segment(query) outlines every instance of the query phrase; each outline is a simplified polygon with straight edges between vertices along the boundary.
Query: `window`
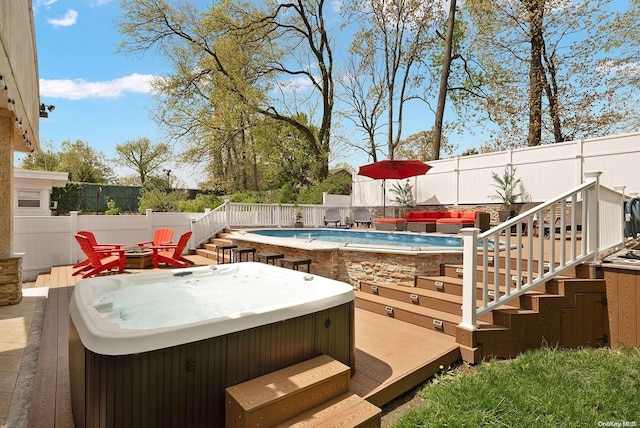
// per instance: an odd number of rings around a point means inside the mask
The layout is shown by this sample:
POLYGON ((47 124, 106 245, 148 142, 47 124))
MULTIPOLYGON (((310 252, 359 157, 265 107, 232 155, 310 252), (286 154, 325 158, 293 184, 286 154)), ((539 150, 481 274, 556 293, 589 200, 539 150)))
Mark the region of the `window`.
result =
POLYGON ((18 191, 18 208, 40 208, 41 204, 40 191, 18 191))

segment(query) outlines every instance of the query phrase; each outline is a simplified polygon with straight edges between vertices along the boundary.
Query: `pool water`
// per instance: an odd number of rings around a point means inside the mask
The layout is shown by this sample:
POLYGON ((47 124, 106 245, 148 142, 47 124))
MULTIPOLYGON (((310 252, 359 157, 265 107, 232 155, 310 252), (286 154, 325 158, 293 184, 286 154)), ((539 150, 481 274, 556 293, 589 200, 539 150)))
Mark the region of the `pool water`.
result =
POLYGON ((357 231, 341 229, 260 229, 258 230, 253 230, 249 233, 265 236, 280 238, 288 238, 299 239, 303 241, 325 241, 346 244, 357 244, 383 246, 412 247, 420 247, 420 249, 437 248, 452 248, 461 249, 463 244, 462 239, 457 237, 398 232, 364 231, 357 231))

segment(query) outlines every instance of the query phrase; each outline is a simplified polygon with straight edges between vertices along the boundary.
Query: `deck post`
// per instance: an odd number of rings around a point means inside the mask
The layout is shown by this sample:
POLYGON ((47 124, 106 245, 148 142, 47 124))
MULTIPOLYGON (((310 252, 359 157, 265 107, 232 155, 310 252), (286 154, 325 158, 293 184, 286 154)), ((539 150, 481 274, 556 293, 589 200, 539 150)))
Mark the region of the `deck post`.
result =
POLYGON ((621 217, 620 240, 621 243, 625 242, 625 214, 624 209, 626 196, 625 193, 626 185, 616 185, 612 188, 620 194, 619 205, 622 208, 621 217))
POLYGON ((458 326, 470 330, 476 330, 476 298, 477 276, 477 247, 478 235, 481 229, 475 228, 464 228, 460 230, 463 235, 463 280, 462 303, 462 321, 458 326))
MULTIPOLYGON (((586 229, 587 235, 586 250, 588 254, 593 254, 594 262, 598 262, 599 250, 599 237, 600 233, 599 228, 599 178, 602 172, 598 171, 586 171, 584 174, 585 182, 595 182, 595 186, 588 189, 584 192, 585 200, 583 209, 586 216, 586 229)), ((583 230, 585 230, 584 225, 583 226, 583 230)))

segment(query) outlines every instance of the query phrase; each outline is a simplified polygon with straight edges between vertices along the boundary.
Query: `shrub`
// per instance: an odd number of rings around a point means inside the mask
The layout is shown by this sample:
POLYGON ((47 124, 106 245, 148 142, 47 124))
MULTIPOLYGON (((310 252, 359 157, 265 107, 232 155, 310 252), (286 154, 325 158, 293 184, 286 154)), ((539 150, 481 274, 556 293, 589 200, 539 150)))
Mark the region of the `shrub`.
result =
POLYGON ((120 211, 118 207, 116 206, 116 202, 112 199, 108 199, 107 202, 107 208, 105 212, 105 215, 119 215, 120 211))
POLYGON ((223 201, 215 195, 209 194, 199 194, 192 200, 180 201, 178 204, 178 211, 183 212, 204 212, 205 208, 213 209, 221 205, 222 205, 223 201))
POLYGON ((150 189, 143 189, 139 201, 139 212, 144 214, 146 209, 152 209, 157 212, 177 212, 179 203, 186 200, 186 196, 184 192, 176 190, 167 193, 165 190, 152 188, 150 189))

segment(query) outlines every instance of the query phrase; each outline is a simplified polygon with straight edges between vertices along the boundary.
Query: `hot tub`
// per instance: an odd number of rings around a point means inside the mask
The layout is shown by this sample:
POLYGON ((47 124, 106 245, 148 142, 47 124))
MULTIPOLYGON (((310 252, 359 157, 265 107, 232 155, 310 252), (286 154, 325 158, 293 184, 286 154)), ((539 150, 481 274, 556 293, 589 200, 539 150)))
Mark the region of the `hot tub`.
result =
POLYGON ((248 262, 211 267, 158 271, 151 273, 107 276, 83 280, 76 285, 70 304, 70 371, 73 412, 76 427, 157 426, 224 426, 224 388, 322 354, 329 355, 355 369, 355 353, 353 317, 353 290, 350 285, 318 276, 258 263, 248 262))

